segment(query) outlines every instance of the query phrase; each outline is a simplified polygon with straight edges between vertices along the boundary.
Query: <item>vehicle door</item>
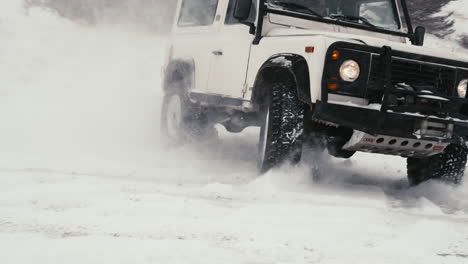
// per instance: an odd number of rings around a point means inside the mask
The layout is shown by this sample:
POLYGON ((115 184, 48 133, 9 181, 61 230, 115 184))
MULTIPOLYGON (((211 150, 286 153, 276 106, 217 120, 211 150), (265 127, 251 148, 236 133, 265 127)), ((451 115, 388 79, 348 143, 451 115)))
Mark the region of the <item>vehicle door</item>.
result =
MULTIPOLYGON (((246 91, 246 76, 251 48, 254 37, 249 31, 249 27, 241 23, 233 17, 234 7, 236 0, 229 0, 224 13, 224 24, 220 29, 218 36, 215 41, 215 48, 211 51, 211 55, 214 59, 212 65, 209 81, 209 93, 216 94, 236 98, 242 98, 246 91)), ((251 15, 248 21, 254 23, 257 12, 257 0, 253 0, 251 15)))
POLYGON ((213 60, 212 51, 216 49, 215 41, 218 37, 218 33, 221 22, 222 0, 183 0, 178 4, 179 15, 176 21, 172 42, 172 51, 174 55, 174 59, 184 60, 194 64, 194 82, 192 85, 192 92, 207 92, 209 75, 213 60))

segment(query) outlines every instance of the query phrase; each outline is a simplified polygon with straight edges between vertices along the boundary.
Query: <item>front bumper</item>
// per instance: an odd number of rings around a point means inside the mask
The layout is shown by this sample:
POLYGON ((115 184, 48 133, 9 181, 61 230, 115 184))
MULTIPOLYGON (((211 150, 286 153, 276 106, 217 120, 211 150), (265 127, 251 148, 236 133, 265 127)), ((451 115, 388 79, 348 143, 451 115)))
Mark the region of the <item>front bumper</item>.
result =
POLYGON ((374 135, 384 135, 408 138, 420 138, 439 141, 443 138, 435 138, 431 136, 416 134, 421 128, 422 122, 430 122, 444 124, 448 127, 453 126, 453 135, 461 137, 468 136, 468 121, 451 118, 441 118, 434 116, 426 116, 415 113, 398 113, 388 110, 384 111, 363 106, 354 106, 317 101, 313 117, 314 119, 329 122, 341 126, 368 133, 374 135))
POLYGON ((346 127, 373 135, 385 135, 406 138, 412 138, 442 141, 450 141, 468 137, 468 98, 457 97, 455 84, 461 79, 468 78, 468 64, 460 62, 396 51, 386 46, 379 48, 339 42, 332 45, 327 52, 327 58, 331 58, 331 54, 335 49, 340 52, 341 59, 335 61, 328 59, 325 67, 322 84, 322 93, 321 100, 317 101, 313 116, 314 120, 325 121, 342 127, 346 127), (361 77, 353 83, 347 83, 336 77, 341 61, 354 58, 361 66, 361 77), (334 99, 338 96, 350 99, 351 104, 344 100, 338 102, 334 99), (329 84, 338 84, 338 90, 329 90, 329 84))

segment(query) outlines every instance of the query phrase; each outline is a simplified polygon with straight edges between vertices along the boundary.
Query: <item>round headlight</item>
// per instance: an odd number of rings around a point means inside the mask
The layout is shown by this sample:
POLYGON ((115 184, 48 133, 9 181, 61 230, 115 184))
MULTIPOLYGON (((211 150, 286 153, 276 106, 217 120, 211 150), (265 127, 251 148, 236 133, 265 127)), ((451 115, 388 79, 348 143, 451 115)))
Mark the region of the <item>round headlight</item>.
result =
POLYGON ((459 86, 458 84, 457 90, 459 97, 464 98, 466 98, 468 86, 468 79, 463 79, 465 80, 460 81, 459 86))
POLYGON ((348 60, 344 62, 343 63, 340 68, 340 75, 343 80, 347 82, 353 82, 357 80, 359 78, 360 74, 360 67, 358 63, 356 61, 352 60, 348 60))

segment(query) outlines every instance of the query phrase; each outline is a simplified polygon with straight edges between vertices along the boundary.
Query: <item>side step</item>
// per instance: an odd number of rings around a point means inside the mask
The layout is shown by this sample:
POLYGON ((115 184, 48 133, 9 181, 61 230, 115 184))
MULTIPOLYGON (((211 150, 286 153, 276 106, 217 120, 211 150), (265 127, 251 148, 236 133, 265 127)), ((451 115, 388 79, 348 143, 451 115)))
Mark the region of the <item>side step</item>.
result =
POLYGON ((354 133, 350 140, 343 146, 343 150, 353 151, 357 151, 390 155, 395 155, 405 157, 428 157, 442 153, 450 143, 444 143, 424 140, 403 138, 380 135, 381 136, 375 136, 359 131, 354 131, 354 133))

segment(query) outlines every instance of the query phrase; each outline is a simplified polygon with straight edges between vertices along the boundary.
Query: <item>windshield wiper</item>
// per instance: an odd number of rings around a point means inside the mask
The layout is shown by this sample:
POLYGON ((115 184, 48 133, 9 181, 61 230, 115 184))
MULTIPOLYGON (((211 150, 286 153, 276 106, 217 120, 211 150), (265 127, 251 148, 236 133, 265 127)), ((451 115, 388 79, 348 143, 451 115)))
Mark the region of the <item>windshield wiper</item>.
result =
POLYGON ((322 18, 324 17, 317 12, 303 5, 297 3, 278 1, 273 1, 272 4, 279 6, 296 10, 303 10, 308 12, 308 13, 320 18, 322 18))
POLYGON ((371 27, 376 28, 377 28, 377 26, 371 23, 367 18, 360 16, 354 16, 341 14, 331 14, 329 17, 333 19, 342 20, 353 22, 357 22, 361 21, 365 24, 371 27))

